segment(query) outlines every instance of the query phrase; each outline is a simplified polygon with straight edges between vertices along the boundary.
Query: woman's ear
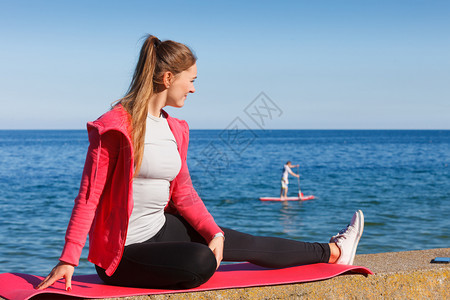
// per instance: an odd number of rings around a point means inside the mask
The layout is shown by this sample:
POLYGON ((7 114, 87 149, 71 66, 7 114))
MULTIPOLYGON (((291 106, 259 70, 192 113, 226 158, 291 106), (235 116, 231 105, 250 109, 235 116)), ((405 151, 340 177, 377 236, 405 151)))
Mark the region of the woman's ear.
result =
POLYGON ((169 88, 172 83, 174 76, 170 71, 166 71, 163 76, 163 83, 166 89, 169 88))

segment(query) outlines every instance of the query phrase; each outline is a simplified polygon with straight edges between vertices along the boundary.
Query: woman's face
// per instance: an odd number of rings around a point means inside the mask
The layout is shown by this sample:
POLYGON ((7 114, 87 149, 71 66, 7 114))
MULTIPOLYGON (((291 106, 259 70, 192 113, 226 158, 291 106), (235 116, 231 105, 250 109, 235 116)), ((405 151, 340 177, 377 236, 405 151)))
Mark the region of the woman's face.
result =
POLYGON ((194 81, 197 77, 197 67, 195 63, 191 67, 175 76, 174 77, 167 91, 167 96, 166 105, 176 107, 182 107, 186 98, 189 93, 195 93, 194 81))

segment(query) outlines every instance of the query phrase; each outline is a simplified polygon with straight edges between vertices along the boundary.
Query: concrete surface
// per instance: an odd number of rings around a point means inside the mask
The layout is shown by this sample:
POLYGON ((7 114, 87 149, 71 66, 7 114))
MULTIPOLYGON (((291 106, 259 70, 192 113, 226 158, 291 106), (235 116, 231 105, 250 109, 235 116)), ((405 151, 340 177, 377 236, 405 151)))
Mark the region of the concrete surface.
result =
MULTIPOLYGON (((307 283, 284 285, 199 292, 121 298, 119 299, 147 300, 216 299, 351 299, 450 299, 450 264, 435 264, 429 263, 434 257, 450 257, 450 248, 427 250, 357 255, 354 264, 366 267, 372 270, 376 274, 367 276, 357 274, 343 275, 327 280, 307 283)), ((120 298, 111 298, 107 300, 115 300, 120 298)))

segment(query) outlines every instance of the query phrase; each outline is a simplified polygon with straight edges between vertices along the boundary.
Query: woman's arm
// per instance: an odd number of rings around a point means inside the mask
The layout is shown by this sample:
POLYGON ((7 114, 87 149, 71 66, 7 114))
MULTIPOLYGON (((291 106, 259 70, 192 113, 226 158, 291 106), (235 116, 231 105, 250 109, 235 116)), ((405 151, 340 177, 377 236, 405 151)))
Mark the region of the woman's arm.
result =
POLYGON ((60 258, 60 262, 55 266, 51 272, 36 288, 43 289, 51 285, 57 280, 65 277, 66 283, 66 289, 71 289, 71 278, 74 271, 74 267, 78 265, 82 249, 86 241, 87 236, 94 218, 96 209, 107 178, 117 160, 117 156, 120 148, 119 139, 116 132, 108 132, 100 137, 96 129, 89 130, 89 138, 90 144, 87 152, 86 159, 78 195, 75 200, 74 206, 65 237, 66 242, 60 258))
POLYGON ((199 196, 193 186, 186 162, 185 160, 182 164, 181 171, 172 183, 174 185, 171 200, 179 214, 198 232, 204 237, 208 244, 218 232, 224 233, 216 223, 199 196))

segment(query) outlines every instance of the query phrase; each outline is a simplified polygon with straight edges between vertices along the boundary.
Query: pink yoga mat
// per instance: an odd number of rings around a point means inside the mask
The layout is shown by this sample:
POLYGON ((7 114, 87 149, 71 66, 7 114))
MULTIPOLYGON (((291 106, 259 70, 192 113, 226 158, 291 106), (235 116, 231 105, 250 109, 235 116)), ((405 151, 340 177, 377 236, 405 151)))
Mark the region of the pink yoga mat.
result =
POLYGON ((218 270, 208 282, 196 288, 187 290, 170 290, 121 287, 105 285, 96 274, 92 275, 86 275, 74 276, 72 280, 72 292, 65 292, 65 285, 63 279, 57 282, 52 286, 42 291, 38 291, 33 288, 44 278, 39 276, 17 273, 6 273, 0 274, 0 296, 10 300, 18 300, 29 299, 36 295, 45 294, 59 294, 76 297, 87 298, 104 298, 159 294, 199 291, 234 288, 274 285, 307 282, 328 279, 341 274, 349 272, 364 274, 373 274, 370 270, 364 267, 321 263, 281 269, 268 269, 256 266, 249 263, 239 263, 241 264, 225 265, 221 266, 218 270))

